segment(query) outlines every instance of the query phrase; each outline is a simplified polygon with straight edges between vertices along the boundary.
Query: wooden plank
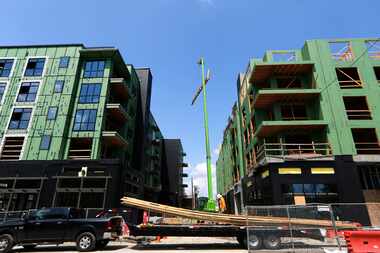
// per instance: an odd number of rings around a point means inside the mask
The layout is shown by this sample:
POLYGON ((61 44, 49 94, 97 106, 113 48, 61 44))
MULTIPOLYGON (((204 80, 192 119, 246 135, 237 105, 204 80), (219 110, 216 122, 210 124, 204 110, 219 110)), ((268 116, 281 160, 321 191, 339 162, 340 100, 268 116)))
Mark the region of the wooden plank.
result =
MULTIPOLYGON (((162 213, 169 214, 174 216, 207 221, 213 221, 211 222, 239 225, 249 225, 272 226, 283 225, 287 226, 291 224, 293 225, 323 227, 332 227, 331 221, 325 220, 304 219, 281 217, 259 216, 232 215, 197 211, 169 206, 128 197, 124 197, 120 200, 122 204, 158 213, 162 213)), ((355 224, 348 222, 337 221, 335 225, 339 228, 356 228, 355 224)))

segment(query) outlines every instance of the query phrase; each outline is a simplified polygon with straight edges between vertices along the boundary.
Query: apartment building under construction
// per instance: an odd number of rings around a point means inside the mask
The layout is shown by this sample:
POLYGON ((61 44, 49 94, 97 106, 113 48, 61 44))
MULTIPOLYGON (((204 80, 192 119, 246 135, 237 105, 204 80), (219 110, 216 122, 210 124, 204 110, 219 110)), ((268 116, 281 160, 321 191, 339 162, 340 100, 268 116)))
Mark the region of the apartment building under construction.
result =
MULTIPOLYGON (((120 198, 125 195, 156 201, 162 198, 162 182, 167 174, 168 167, 166 161, 183 159, 182 147, 178 147, 172 154, 165 153, 165 140, 150 110, 150 101, 152 86, 152 75, 149 68, 135 69, 131 64, 126 64, 119 50, 112 47, 88 48, 81 44, 61 45, 7 46, 0 48, 0 210, 20 210, 45 206, 64 206, 97 208, 116 207, 120 205, 120 198)), ((177 170, 182 171, 183 163, 177 163, 177 170)), ((181 187, 172 194, 182 192, 181 187)), ((175 186, 182 187, 182 183, 175 186)), ((181 177, 182 173, 175 174, 181 177)))
POLYGON ((300 50, 268 50, 262 59, 251 59, 245 73, 239 74, 237 82, 238 99, 233 109, 224 132, 221 151, 217 163, 217 191, 227 196, 230 212, 246 205, 328 203, 347 203, 380 202, 380 109, 379 105, 380 89, 380 39, 363 39, 313 40, 308 40, 300 50))

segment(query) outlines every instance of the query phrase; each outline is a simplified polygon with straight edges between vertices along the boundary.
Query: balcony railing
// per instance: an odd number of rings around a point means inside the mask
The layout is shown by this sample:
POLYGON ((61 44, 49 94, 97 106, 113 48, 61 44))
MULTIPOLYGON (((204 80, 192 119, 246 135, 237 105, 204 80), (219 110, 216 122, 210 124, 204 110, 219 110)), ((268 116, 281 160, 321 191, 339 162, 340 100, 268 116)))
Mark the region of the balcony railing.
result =
POLYGON ((355 146, 356 148, 357 154, 380 154, 380 144, 377 142, 355 142, 355 146))
POLYGON ((371 115, 371 111, 369 110, 346 110, 347 115, 348 119, 353 120, 370 119, 372 119, 371 115))
POLYGON ((256 161, 258 162, 268 157, 271 157, 285 159, 293 159, 297 160, 301 159, 316 158, 326 156, 332 156, 332 151, 331 147, 329 143, 318 143, 312 142, 310 143, 266 143, 259 147, 256 154, 256 161))

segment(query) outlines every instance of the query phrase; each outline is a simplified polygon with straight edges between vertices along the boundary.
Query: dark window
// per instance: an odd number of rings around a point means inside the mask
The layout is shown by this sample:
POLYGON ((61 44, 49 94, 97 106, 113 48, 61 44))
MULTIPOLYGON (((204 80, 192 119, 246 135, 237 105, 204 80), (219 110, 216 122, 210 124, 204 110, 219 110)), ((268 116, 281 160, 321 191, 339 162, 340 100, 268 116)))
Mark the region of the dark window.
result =
POLYGON ((47 119, 50 120, 54 120, 56 118, 58 107, 49 107, 48 112, 47 119))
POLYGON ((13 64, 14 60, 12 59, 0 59, 0 77, 9 77, 13 64))
POLYGON ((50 146, 51 138, 52 137, 48 135, 44 135, 41 140, 40 147, 41 150, 48 150, 50 146))
POLYGON ((336 185, 332 184, 324 184, 319 183, 315 184, 297 184, 281 185, 284 202, 290 204, 294 204, 294 196, 301 195, 305 196, 306 202, 309 203, 335 203, 337 200, 337 189, 336 185))
POLYGON ((306 106, 303 104, 283 104, 285 105, 281 105, 281 110, 282 120, 303 120, 307 119, 307 117, 306 106))
POLYGON ((70 58, 67 56, 63 56, 65 57, 61 57, 60 60, 59 64, 59 68, 66 68, 68 67, 70 58))
POLYGON ((30 219, 36 220, 40 220, 59 219, 63 219, 67 218, 67 209, 59 208, 44 208, 46 209, 41 209, 31 214, 30 219))
POLYGON ((369 190, 376 190, 380 189, 380 169, 378 166, 372 165, 374 166, 362 166, 358 167, 358 170, 362 186, 362 189, 369 190))
POLYGON ((21 85, 19 93, 17 98, 17 102, 34 102, 36 98, 37 93, 39 84, 39 82, 23 82, 21 85))
MULTIPOLYGON (((70 159, 89 159, 91 158, 92 140, 91 138, 71 138, 68 157, 70 159)), ((75 174, 78 175, 78 173, 75 174)))
POLYGON ((4 83, 0 82, 0 104, 1 102, 5 92, 6 87, 6 83, 4 83))
POLYGON ((63 90, 64 85, 64 81, 62 80, 57 80, 55 81, 55 85, 54 92, 57 93, 61 93, 63 90))
POLYGON ((84 77, 88 78, 103 77, 104 70, 105 66, 105 61, 103 60, 99 60, 101 61, 89 61, 85 62, 84 69, 84 77))
POLYGON ((300 78, 296 76, 292 77, 291 76, 289 77, 280 77, 276 78, 277 86, 279 88, 302 88, 302 82, 300 78))
POLYGON ((368 120, 372 119, 371 112, 368 106, 367 102, 366 97, 362 96, 354 96, 350 97, 346 96, 348 97, 343 97, 343 99, 347 116, 349 120, 368 120))
POLYGON ((351 129, 352 134, 357 153, 358 154, 380 154, 380 144, 379 144, 375 128, 353 128, 355 129, 351 129))
POLYGON ((45 62, 45 58, 31 58, 33 59, 29 59, 29 60, 26 67, 24 75, 27 76, 42 76, 43 71, 45 62))
POLYGON ((73 130, 76 131, 94 131, 95 129, 96 116, 97 110, 95 109, 79 109, 81 110, 77 110, 75 117, 74 128, 73 130))
POLYGON ((79 103, 98 103, 99 101, 101 90, 101 84, 82 84, 81 87, 79 101, 79 103))
POLYGON ((339 84, 341 89, 354 88, 362 88, 363 84, 360 78, 360 76, 357 68, 353 67, 349 67, 345 68, 336 68, 336 73, 339 84))
POLYGON ((377 82, 379 82, 380 84, 380 67, 374 67, 374 70, 377 82))
POLYGON ((29 121, 31 116, 32 110, 31 108, 15 108, 13 111, 11 118, 10 124, 9 125, 9 129, 26 129, 28 126, 29 121))

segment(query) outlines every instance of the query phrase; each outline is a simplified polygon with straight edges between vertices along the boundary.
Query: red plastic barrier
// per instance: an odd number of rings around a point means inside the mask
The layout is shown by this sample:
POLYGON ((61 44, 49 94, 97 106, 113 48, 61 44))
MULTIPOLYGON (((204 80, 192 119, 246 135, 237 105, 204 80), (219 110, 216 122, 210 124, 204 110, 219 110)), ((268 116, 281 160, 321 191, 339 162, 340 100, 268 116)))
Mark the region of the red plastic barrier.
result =
POLYGON ((331 230, 329 228, 326 232, 326 237, 328 238, 332 238, 332 239, 336 237, 336 236, 340 237, 344 237, 344 231, 339 231, 335 232, 335 230, 331 230))
POLYGON ((380 230, 367 230, 369 231, 364 230, 361 230, 357 231, 346 231, 344 232, 344 236, 346 241, 347 247, 349 253, 380 253, 380 230))

